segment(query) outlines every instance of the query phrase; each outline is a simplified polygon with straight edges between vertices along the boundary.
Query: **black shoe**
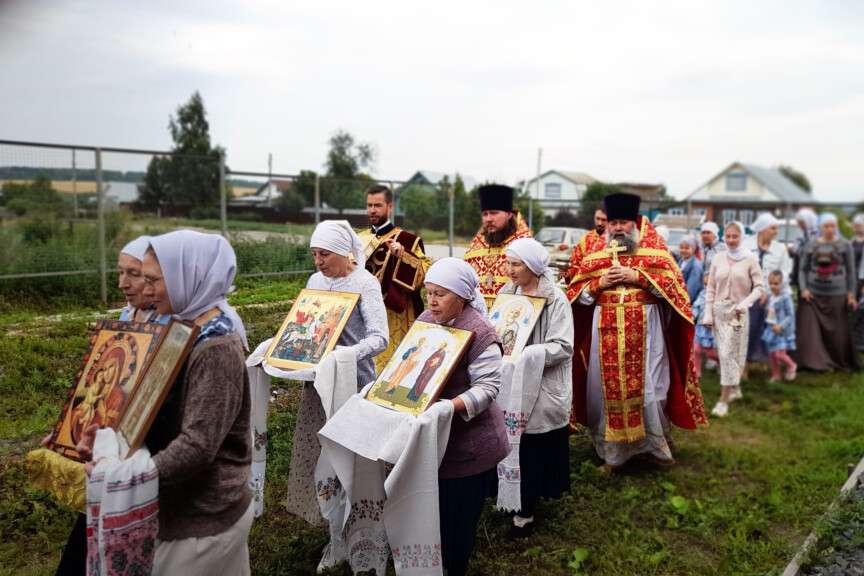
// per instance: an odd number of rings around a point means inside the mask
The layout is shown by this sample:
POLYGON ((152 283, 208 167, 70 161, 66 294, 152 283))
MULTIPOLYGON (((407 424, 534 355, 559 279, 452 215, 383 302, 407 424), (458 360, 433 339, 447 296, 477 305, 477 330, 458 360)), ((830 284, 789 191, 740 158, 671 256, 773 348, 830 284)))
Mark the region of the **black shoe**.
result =
POLYGON ((528 537, 532 535, 534 530, 534 522, 530 522, 523 527, 519 527, 514 524, 511 524, 508 534, 508 538, 512 540, 519 539, 523 539, 528 537))

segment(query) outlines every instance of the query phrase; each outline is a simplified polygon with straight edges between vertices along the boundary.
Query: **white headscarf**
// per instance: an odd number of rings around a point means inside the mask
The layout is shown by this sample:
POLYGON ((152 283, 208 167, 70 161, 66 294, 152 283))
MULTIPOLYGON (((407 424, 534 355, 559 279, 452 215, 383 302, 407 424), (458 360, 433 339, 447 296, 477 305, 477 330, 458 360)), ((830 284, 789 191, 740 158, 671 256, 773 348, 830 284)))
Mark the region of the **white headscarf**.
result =
POLYGON ((808 231, 816 229, 818 224, 818 218, 816 214, 812 209, 806 208, 800 208, 796 214, 796 220, 800 220, 804 222, 806 227, 808 231))
POLYGON ((231 289, 236 272, 236 256, 232 247, 221 235, 208 234, 187 230, 179 230, 151 238, 150 242, 160 265, 173 311, 173 318, 191 321, 212 308, 218 308, 230 319, 237 334, 241 337, 244 347, 248 348, 244 324, 234 308, 228 304, 226 297, 231 289))
POLYGON ((855 225, 864 225, 864 212, 858 212, 853 218, 852 223, 855 225))
POLYGON ((533 238, 520 238, 510 243, 507 247, 505 253, 506 255, 520 260, 537 276, 545 276, 551 280, 551 271, 548 266, 549 260, 549 254, 545 247, 533 238))
POLYGON ((662 224, 655 227, 656 233, 665 241, 663 242, 668 242, 670 235, 670 230, 668 226, 662 224))
POLYGON ((679 246, 682 243, 686 243, 689 247, 695 251, 697 248, 698 243, 696 238, 689 234, 682 237, 679 242, 679 246))
POLYGON ((347 220, 327 220, 319 223, 316 227, 310 239, 310 248, 320 248, 346 257, 351 253, 358 267, 365 268, 365 254, 362 242, 349 224, 347 220))
POLYGON ((708 221, 703 223, 700 228, 700 232, 709 231, 713 233, 717 236, 719 235, 719 228, 716 223, 712 221, 708 221))
POLYGON ((734 261, 740 261, 752 255, 752 253, 749 249, 744 247, 744 232, 745 228, 742 222, 737 221, 733 221, 728 223, 724 226, 724 230, 734 226, 739 229, 741 238, 738 247, 734 250, 728 247, 728 243, 726 254, 734 261))
POLYGON ((762 212, 750 226, 754 233, 759 233, 775 225, 779 225, 779 221, 769 212, 762 212))
POLYGON ((429 269, 425 276, 425 283, 440 286, 469 302, 472 307, 486 317, 487 311, 484 298, 479 289, 479 279, 474 269, 465 261, 457 258, 447 257, 436 261, 429 269))
POLYGON ((832 223, 837 226, 838 222, 837 216, 834 213, 826 212, 819 215, 819 228, 825 224, 832 223))
POLYGON ((132 240, 123 247, 120 252, 130 256, 140 261, 143 261, 144 255, 149 246, 152 237, 147 235, 143 235, 132 240))

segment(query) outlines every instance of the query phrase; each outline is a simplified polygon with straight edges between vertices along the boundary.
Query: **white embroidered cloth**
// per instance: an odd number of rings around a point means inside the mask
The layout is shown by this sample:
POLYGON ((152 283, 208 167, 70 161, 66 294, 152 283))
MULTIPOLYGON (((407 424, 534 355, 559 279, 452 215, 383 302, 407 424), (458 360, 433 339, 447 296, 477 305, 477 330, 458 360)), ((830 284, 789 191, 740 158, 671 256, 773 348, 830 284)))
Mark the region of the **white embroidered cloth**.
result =
POLYGON ((546 355, 544 346, 535 344, 526 347, 515 364, 505 360, 502 369, 502 383, 498 401, 504 408, 504 420, 511 448, 508 456, 498 464, 497 471, 499 482, 497 504, 499 510, 517 512, 521 510, 521 473, 519 452, 521 439, 539 395, 546 355))
POLYGON ((94 469, 87 481, 87 574, 93 576, 115 576, 141 574, 149 574, 152 568, 158 532, 159 489, 157 469, 146 447, 142 446, 130 458, 120 460, 120 448, 117 435, 113 429, 107 428, 97 431, 93 452, 94 469))
POLYGON ((263 515, 264 509, 264 494, 266 470, 267 444, 268 439, 267 422, 270 398, 270 377, 261 366, 246 367, 250 385, 251 407, 251 430, 253 451, 249 484, 253 491, 254 505, 254 516, 257 518, 263 515))
POLYGON ((365 389, 348 400, 339 412, 319 432, 323 457, 331 463, 343 495, 344 533, 347 555, 353 571, 374 570, 380 575, 384 575, 388 556, 392 550, 396 572, 400 575, 439 575, 443 573, 438 506, 438 468, 446 450, 453 414, 452 401, 439 401, 418 417, 394 411, 365 401, 365 389))

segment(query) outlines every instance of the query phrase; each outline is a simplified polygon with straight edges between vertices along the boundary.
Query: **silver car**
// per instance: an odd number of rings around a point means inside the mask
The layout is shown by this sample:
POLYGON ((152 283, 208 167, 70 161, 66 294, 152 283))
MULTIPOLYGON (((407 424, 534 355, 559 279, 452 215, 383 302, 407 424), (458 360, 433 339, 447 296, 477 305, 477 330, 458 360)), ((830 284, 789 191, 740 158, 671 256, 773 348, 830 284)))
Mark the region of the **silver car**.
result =
POLYGON ((560 227, 544 227, 537 235, 535 239, 543 245, 547 249, 550 259, 550 266, 560 269, 565 269, 568 267, 573 248, 588 231, 582 228, 560 227))

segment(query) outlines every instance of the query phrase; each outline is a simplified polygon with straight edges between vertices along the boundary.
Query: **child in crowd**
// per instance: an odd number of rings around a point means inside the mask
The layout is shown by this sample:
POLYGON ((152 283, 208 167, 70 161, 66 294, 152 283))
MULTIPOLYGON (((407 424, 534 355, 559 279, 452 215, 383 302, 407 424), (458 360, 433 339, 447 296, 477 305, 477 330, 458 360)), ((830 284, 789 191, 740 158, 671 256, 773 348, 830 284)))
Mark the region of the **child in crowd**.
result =
MULTIPOLYGON (((693 316, 696 321, 695 336, 693 345, 694 365, 697 379, 701 379, 702 365, 702 359, 703 353, 708 360, 718 361, 712 329, 702 324, 705 308, 705 298, 706 292, 702 289, 692 305, 692 310, 693 316)), ((703 282, 707 287, 708 279, 707 272, 703 277, 703 282)))
POLYGON ((781 365, 786 367, 784 376, 787 381, 795 380, 797 365, 788 354, 788 350, 795 350, 796 344, 794 306, 791 297, 784 288, 784 278, 781 270, 773 270, 768 276, 770 294, 766 308, 766 316, 765 327, 761 337, 769 353, 771 372, 770 382, 775 382, 781 379, 781 365))

